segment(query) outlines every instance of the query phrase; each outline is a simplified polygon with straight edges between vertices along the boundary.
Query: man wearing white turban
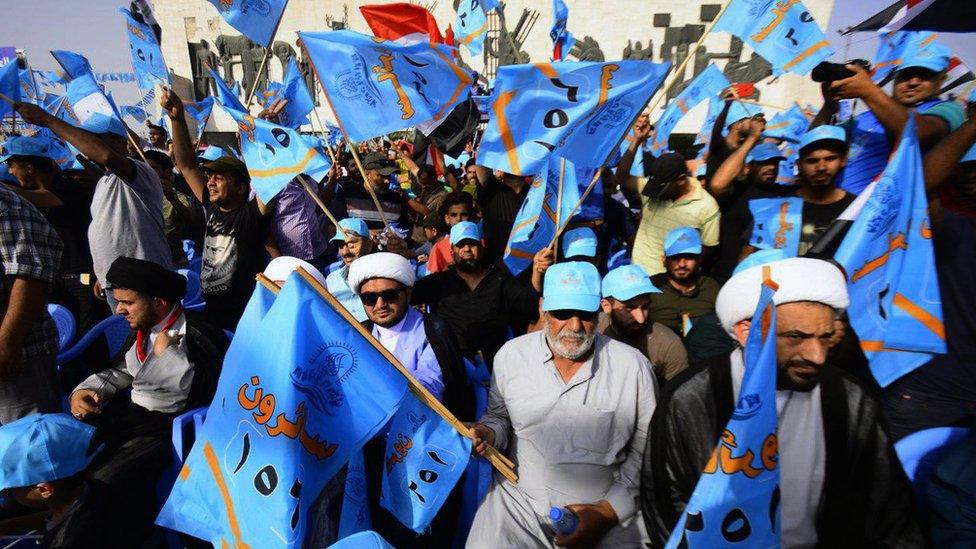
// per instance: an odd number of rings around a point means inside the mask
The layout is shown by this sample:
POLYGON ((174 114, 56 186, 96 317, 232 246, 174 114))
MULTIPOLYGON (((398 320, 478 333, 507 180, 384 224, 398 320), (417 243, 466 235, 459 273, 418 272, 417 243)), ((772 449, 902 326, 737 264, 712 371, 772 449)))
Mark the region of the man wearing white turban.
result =
MULTIPOLYGON (((924 546, 923 534, 913 514, 911 489, 880 420, 880 404, 851 376, 826 360, 834 337, 834 319, 848 304, 845 276, 837 267, 825 261, 802 257, 770 262, 771 278, 780 286, 773 299, 776 305, 777 403, 781 497, 781 542, 784 547, 842 546, 924 546)), ((719 292, 715 308, 722 324, 739 345, 732 353, 689 368, 671 381, 652 418, 642 472, 641 499, 645 522, 653 540, 663 544, 681 515, 733 411, 745 370, 742 351, 760 295, 762 265, 756 265, 735 274, 719 292)))

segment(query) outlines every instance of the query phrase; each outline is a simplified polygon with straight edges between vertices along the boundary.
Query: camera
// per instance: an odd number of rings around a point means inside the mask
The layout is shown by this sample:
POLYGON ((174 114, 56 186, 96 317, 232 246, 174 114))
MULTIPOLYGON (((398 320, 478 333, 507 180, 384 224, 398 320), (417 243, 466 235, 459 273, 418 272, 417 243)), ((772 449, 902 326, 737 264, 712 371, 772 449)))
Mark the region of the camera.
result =
POLYGON ((836 80, 840 80, 854 76, 855 73, 846 67, 846 65, 856 65, 861 67, 870 72, 872 68, 871 63, 863 59, 856 59, 841 63, 833 63, 825 61, 814 67, 811 73, 811 79, 816 82, 831 82, 836 80))

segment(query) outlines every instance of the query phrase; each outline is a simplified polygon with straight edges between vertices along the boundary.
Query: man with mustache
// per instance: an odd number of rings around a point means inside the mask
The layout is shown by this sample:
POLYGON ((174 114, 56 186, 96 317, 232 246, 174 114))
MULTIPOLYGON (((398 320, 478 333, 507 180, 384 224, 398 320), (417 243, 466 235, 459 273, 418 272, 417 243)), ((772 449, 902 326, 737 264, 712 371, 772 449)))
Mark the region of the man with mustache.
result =
POLYGON ((487 412, 471 429, 476 454, 481 454, 490 443, 518 463, 519 484, 497 479, 477 511, 466 547, 636 546, 644 541, 637 523, 637 483, 649 419, 655 406, 657 386, 648 360, 635 349, 596 332, 601 293, 598 269, 587 262, 566 262, 553 265, 545 273, 542 306, 545 328, 508 341, 496 355, 487 412), (578 525, 570 535, 554 535, 548 515, 551 506, 566 507, 578 516, 578 525))
POLYGON ((342 229, 332 237, 331 241, 338 242, 338 254, 343 263, 342 267, 330 273, 326 279, 326 289, 360 322, 367 321, 367 316, 361 301, 358 296, 348 285, 349 267, 353 261, 374 251, 374 244, 370 238, 368 226, 365 221, 357 218, 345 218, 338 223, 342 229))
POLYGON ((660 295, 655 295, 651 302, 649 312, 654 321, 663 325, 678 334, 685 335, 687 320, 693 323, 696 318, 713 314, 720 285, 713 279, 701 274, 702 247, 701 238, 697 230, 691 227, 680 227, 669 232, 664 241, 664 263, 665 272, 655 275, 650 278, 652 284, 661 291, 660 295))
MULTIPOLYGON (((910 486, 881 422, 881 406, 857 380, 826 360, 834 337, 834 319, 849 304, 844 273, 828 262, 810 258, 791 258, 766 264, 779 288, 773 297, 777 316, 773 330, 776 340, 776 405, 778 421, 778 452, 776 458, 780 473, 781 498, 779 504, 783 547, 863 546, 868 547, 923 547, 923 535, 915 519, 910 486)), ((746 343, 753 314, 760 296, 764 264, 736 273, 721 290, 716 306, 722 326, 740 344, 732 353, 695 365, 673 379, 652 419, 642 472, 641 499, 645 522, 655 547, 664 544, 681 515, 735 407, 745 370, 742 348, 746 343)))

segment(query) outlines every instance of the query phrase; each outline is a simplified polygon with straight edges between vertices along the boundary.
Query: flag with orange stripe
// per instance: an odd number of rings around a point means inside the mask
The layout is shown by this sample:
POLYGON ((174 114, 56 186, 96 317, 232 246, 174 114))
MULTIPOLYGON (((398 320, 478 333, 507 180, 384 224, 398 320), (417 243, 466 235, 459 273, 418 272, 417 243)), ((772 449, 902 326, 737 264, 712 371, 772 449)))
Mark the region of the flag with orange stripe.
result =
POLYGON ((534 175, 543 172, 550 156, 564 157, 579 166, 595 168, 602 165, 620 141, 634 119, 660 85, 670 67, 670 63, 631 60, 608 62, 567 62, 508 65, 499 68, 493 93, 488 99, 489 122, 478 150, 479 164, 513 174, 534 175))
POLYGON ((806 75, 818 64, 832 55, 834 50, 808 9, 798 0, 787 0, 763 2, 752 0, 731 0, 731 4, 714 26, 713 31, 726 31, 741 39, 761 56, 771 63, 774 75, 790 72, 806 75))
POLYGON ((685 115, 690 110, 705 100, 719 95, 725 89, 729 87, 730 83, 723 73, 712 63, 701 72, 682 90, 678 96, 669 102, 657 124, 651 148, 656 157, 667 149, 669 137, 677 124, 685 115))
POLYGON ((885 386, 931 359, 934 354, 947 352, 940 294, 936 270, 920 150, 913 116, 906 125, 897 148, 835 255, 835 259, 843 266, 848 276, 850 299, 849 317, 869 361, 871 370, 881 386, 885 386))

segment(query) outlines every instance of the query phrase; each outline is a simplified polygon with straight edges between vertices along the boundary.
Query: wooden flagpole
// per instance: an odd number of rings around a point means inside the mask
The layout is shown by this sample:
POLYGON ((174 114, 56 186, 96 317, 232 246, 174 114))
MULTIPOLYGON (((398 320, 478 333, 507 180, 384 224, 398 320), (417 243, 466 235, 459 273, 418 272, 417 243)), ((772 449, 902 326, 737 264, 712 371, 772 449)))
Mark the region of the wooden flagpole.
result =
MULTIPOLYGON (((439 415, 460 434, 468 439, 472 438, 468 429, 409 372, 392 353, 388 350, 348 312, 343 305, 322 286, 317 280, 301 267, 295 270, 319 295, 323 299, 352 326, 406 378, 410 391, 422 402, 439 415)), ((518 479, 513 470, 514 464, 490 444, 485 453, 486 459, 510 482, 517 485, 518 479)), ((265 286, 268 290, 276 294, 280 291, 279 286, 259 272, 257 278, 258 282, 265 286)))
POLYGON ((344 231, 332 213, 328 209, 314 190, 303 176, 305 174, 300 174, 297 178, 301 183, 306 191, 336 228, 339 233, 345 234, 344 231))
MULTIPOLYGON (((553 260, 558 262, 558 247, 556 244, 559 234, 559 229, 561 226, 561 211, 564 177, 566 159, 561 157, 560 160, 560 165, 559 178, 557 192, 556 221, 556 236, 549 246, 553 251, 553 260)), ((567 225, 569 221, 568 218, 566 221, 567 225)))
POLYGON ((391 228, 377 196, 375 192, 371 187, 368 182, 367 176, 358 154, 356 143, 351 141, 342 121, 337 112, 327 90, 319 73, 303 42, 301 42, 302 49, 319 82, 320 87, 333 114, 346 142, 349 147, 357 167, 363 180, 363 185, 371 197, 374 204, 382 219, 386 232, 392 232, 391 228))

